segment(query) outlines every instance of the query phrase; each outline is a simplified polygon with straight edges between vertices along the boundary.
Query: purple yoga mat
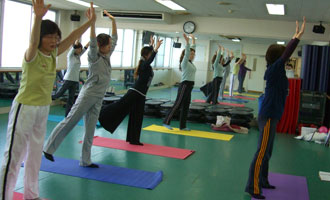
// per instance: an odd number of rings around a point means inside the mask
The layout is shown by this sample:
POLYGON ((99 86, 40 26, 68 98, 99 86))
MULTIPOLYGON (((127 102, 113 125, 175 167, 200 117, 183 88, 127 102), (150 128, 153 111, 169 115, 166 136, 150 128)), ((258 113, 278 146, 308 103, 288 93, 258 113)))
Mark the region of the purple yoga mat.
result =
MULTIPOLYGON (((276 186, 276 189, 274 190, 267 189, 263 189, 263 195, 267 197, 265 198, 268 200, 309 200, 309 196, 307 182, 306 177, 289 175, 285 174, 271 173, 269 173, 269 181, 271 184, 276 186)), ((250 199, 254 200, 256 199, 252 198, 250 199)))

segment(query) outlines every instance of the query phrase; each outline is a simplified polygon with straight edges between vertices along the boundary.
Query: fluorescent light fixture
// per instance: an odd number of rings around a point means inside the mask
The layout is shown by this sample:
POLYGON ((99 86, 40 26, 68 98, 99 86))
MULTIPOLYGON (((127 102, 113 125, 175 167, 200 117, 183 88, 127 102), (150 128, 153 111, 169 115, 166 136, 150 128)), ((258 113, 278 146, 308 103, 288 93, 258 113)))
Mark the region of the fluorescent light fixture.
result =
POLYGON ((173 10, 187 10, 181 6, 170 0, 157 0, 155 1, 173 10))
POLYGON ((285 41, 277 41, 277 44, 282 45, 286 44, 285 43, 285 41))
MULTIPOLYGON (((67 1, 81 5, 86 7, 90 7, 90 3, 85 2, 80 0, 65 0, 67 1)), ((93 7, 100 7, 98 6, 94 4, 93 7)))
POLYGON ((266 4, 267 9, 269 14, 272 15, 285 15, 284 4, 266 4))
POLYGON ((179 33, 177 30, 175 33, 179 33))
POLYGON ((231 40, 234 42, 240 42, 242 40, 239 38, 235 38, 231 40))

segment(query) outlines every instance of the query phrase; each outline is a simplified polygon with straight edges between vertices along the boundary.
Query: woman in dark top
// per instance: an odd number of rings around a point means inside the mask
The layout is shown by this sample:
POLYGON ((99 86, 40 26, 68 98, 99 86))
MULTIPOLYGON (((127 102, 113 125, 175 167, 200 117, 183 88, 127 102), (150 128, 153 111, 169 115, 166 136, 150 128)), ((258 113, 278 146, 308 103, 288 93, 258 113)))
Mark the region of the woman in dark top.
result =
POLYGON ((150 65, 153 61, 156 55, 158 48, 162 45, 162 40, 158 40, 156 45, 153 48, 154 41, 151 36, 151 46, 143 47, 141 51, 141 58, 137 67, 135 70, 134 76, 136 80, 135 84, 128 91, 119 101, 102 107, 100 114, 99 119, 100 124, 109 132, 113 133, 126 116, 129 114, 129 119, 127 133, 127 137, 126 141, 131 144, 138 145, 144 145, 140 141, 140 137, 143 119, 144 110, 146 94, 151 83, 152 79, 154 75, 152 68, 150 65))
POLYGON ((245 79, 246 73, 247 71, 251 71, 251 69, 250 69, 245 66, 246 64, 246 60, 244 60, 244 61, 240 66, 239 72, 238 75, 239 86, 238 89, 238 93, 242 93, 243 91, 243 84, 245 79))
POLYGON ((245 191, 251 195, 254 199, 266 199, 262 194, 262 188, 269 189, 275 189, 277 188, 269 183, 268 177, 269 161, 272 155, 274 141, 277 123, 280 120, 284 110, 286 98, 288 91, 288 81, 285 70, 285 64, 292 54, 297 46, 304 32, 306 20, 305 18, 300 30, 298 22, 296 22, 296 32, 291 40, 286 47, 276 44, 270 45, 266 53, 267 68, 263 79, 266 80, 265 96, 260 108, 258 116, 258 123, 260 134, 259 136, 257 150, 251 163, 249 172, 249 176, 245 191))

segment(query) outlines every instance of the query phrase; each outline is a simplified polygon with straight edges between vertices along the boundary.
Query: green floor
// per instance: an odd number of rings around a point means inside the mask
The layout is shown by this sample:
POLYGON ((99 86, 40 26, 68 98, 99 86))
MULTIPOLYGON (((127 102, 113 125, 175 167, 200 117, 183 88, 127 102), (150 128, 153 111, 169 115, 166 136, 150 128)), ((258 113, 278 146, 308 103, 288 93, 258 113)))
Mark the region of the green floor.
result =
MULTIPOLYGON (((101 182, 43 172, 40 172, 40 195, 51 200, 67 200, 71 199, 78 200, 173 200, 208 200, 223 199, 230 200, 251 199, 243 192, 247 178, 249 165, 256 148, 258 133, 254 127, 248 135, 235 134, 234 138, 229 142, 223 141, 142 131, 141 142, 196 150, 194 154, 185 160, 181 160, 99 147, 92 147, 93 162, 129 168, 151 171, 163 170, 164 174, 163 181, 153 190, 148 190, 101 182)), ((315 200, 330 200, 330 182, 321 182, 318 176, 319 171, 330 171, 330 149, 318 144, 304 142, 295 140, 291 135, 277 134, 272 158, 270 164, 270 171, 280 173, 307 177, 310 199, 315 200)), ((77 143, 82 137, 84 127, 76 126, 54 155, 68 158, 79 159, 81 145, 77 143)), ((125 139, 126 133, 127 121, 126 119, 112 136, 103 129, 97 129, 95 135, 114 138, 125 139)), ((0 119, 0 158, 2 159, 5 143, 5 136, 8 114, 1 114, 0 119)), ((148 92, 148 97, 161 97, 174 99, 176 95, 175 88, 148 92)), ((206 124, 188 123, 189 128, 206 131, 211 131, 210 126, 206 124)), ((161 119, 145 118, 142 126, 154 124, 162 124, 161 119)), ((50 114, 64 114, 64 108, 55 105, 51 109, 50 114)), ((21 173, 17 185, 17 192, 23 192, 23 173, 21 173)), ((47 137, 55 126, 56 122, 48 122, 47 137)), ((202 99, 201 93, 193 91, 193 99, 202 99)), ((257 109, 257 101, 250 101, 247 105, 257 109)), ((178 121, 173 121, 172 125, 178 128, 178 121)))

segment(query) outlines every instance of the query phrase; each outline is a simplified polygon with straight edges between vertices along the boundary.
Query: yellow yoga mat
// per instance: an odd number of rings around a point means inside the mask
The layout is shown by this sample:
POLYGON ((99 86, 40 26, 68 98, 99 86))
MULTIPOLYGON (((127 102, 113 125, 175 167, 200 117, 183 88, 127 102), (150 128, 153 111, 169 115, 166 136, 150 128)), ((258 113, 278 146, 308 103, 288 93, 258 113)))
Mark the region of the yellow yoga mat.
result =
POLYGON ((182 131, 177 128, 173 128, 173 130, 170 130, 162 126, 154 125, 150 125, 150 126, 143 128, 143 130, 159 132, 173 134, 189 136, 204 138, 220 140, 229 141, 235 136, 229 134, 225 134, 209 132, 196 130, 186 131, 182 131))
MULTIPOLYGON (((239 95, 246 96, 255 97, 257 98, 261 95, 254 95, 245 93, 241 94, 237 92, 235 92, 232 94, 239 95)), ((230 93, 225 91, 225 92, 223 93, 228 94, 230 93)))

